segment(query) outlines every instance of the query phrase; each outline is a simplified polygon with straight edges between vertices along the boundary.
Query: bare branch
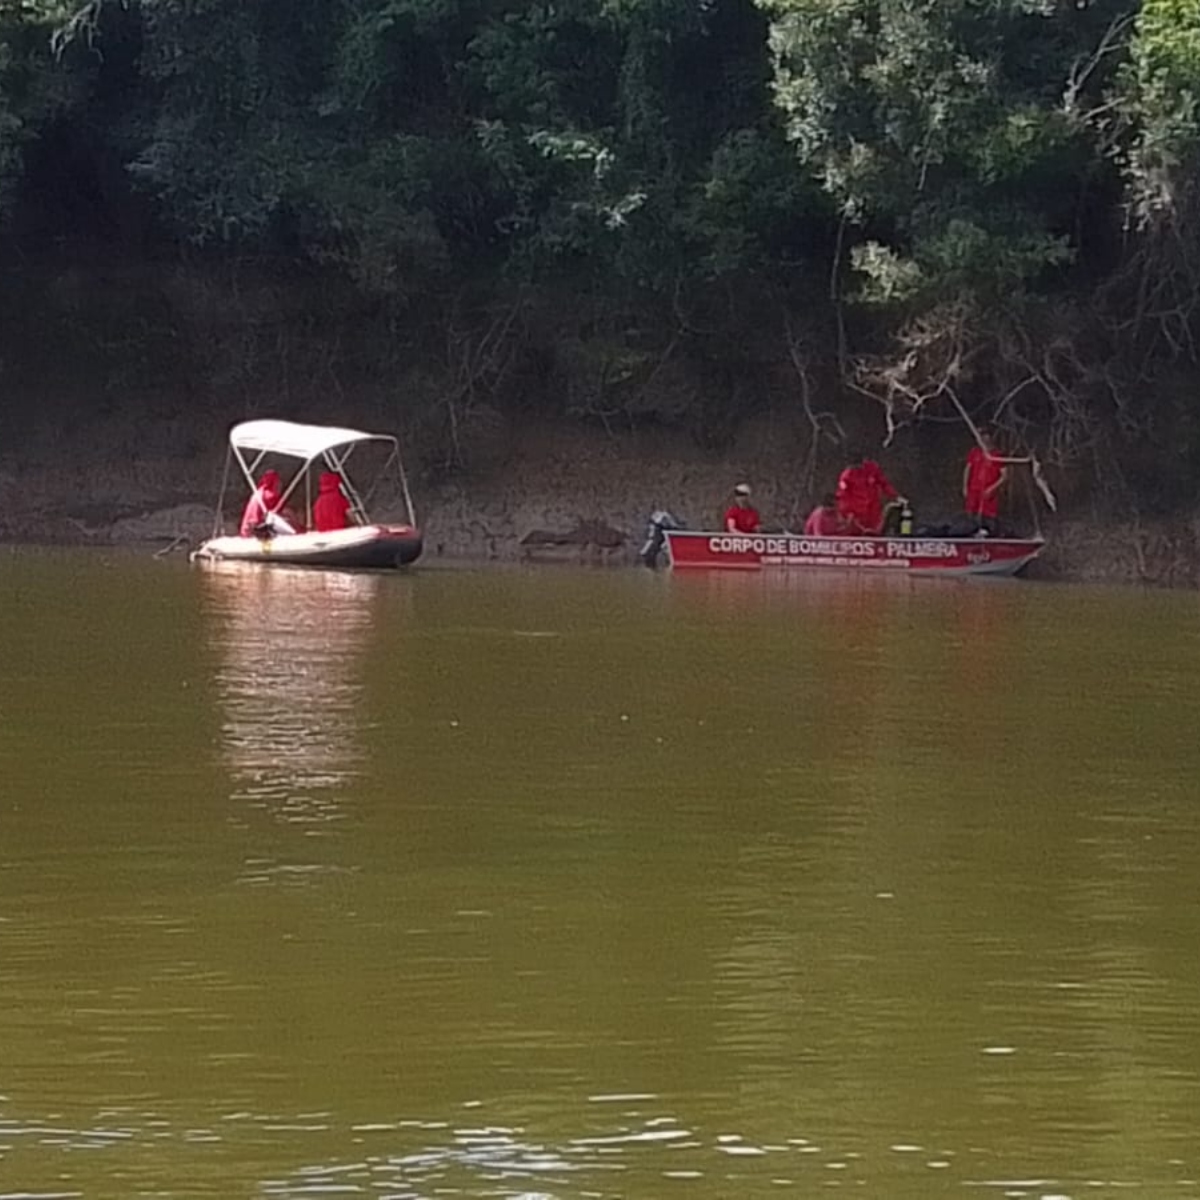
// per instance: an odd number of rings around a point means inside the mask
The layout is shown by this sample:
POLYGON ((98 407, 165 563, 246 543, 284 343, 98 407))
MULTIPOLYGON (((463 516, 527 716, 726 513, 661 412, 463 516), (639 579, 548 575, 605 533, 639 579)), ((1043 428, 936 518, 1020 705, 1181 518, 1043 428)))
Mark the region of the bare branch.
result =
POLYGON ((808 362, 802 351, 800 340, 794 329, 790 315, 785 313, 785 330, 790 358, 798 377, 802 406, 811 431, 803 478, 806 491, 811 494, 815 482, 821 438, 826 437, 834 444, 845 442, 845 430, 832 412, 824 411, 818 412, 813 409, 811 395, 811 380, 808 362), (830 428, 836 431, 836 438, 829 432, 830 428))
MULTIPOLYGON (((1078 97, 1091 77, 1107 56, 1125 48, 1122 40, 1133 24, 1136 14, 1128 13, 1115 18, 1090 56, 1079 56, 1072 66, 1063 97, 1063 109, 1069 115, 1077 115, 1078 97)), ((1093 114, 1084 114, 1086 119, 1093 114)))

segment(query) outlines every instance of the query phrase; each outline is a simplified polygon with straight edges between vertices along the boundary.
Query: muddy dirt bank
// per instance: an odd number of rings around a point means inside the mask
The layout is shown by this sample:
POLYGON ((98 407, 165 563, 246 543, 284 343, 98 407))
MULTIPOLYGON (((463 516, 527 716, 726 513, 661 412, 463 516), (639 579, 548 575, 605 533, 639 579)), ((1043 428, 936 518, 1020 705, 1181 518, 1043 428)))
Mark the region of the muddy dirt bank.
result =
MULTIPOLYGON (((835 472, 831 463, 807 481, 794 451, 765 436, 720 459, 667 438, 592 436, 572 432, 537 436, 514 446, 502 465, 445 479, 417 478, 413 490, 429 557, 511 560, 527 557, 633 564, 650 511, 666 507, 695 529, 717 523, 734 482, 749 481, 765 523, 774 528, 797 528, 835 472), (582 529, 577 543, 531 549, 522 543, 534 530, 560 534, 582 529)), ((0 540, 12 543, 145 546, 146 552, 184 551, 213 533, 221 458, 209 456, 140 458, 120 466, 84 461, 49 466, 7 461, 0 469, 0 540)), ((1094 582, 1190 587, 1200 585, 1200 516, 1148 521, 1044 511, 1036 517, 1050 544, 1029 573, 1035 577, 1094 582)), ((909 491, 920 518, 939 519, 955 512, 957 465, 949 462, 943 469, 912 470, 909 491)), ((1023 492, 1011 498, 1009 519, 1020 532, 1032 532, 1035 514, 1023 492)), ((227 529, 244 498, 238 491, 226 510, 227 529)), ((909 481, 893 470, 900 487, 909 481)))

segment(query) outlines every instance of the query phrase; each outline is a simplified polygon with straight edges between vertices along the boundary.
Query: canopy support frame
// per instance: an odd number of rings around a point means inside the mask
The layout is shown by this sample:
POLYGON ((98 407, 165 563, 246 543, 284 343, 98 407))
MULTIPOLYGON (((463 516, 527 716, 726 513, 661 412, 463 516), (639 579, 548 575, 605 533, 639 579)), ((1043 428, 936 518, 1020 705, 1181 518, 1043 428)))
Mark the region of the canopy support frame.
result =
MULTIPOLYGON (((307 480, 311 467, 319 460, 338 474, 351 505, 351 512, 357 524, 363 527, 372 523, 367 510, 367 504, 378 485, 378 480, 363 494, 351 479, 346 465, 358 441, 338 446, 332 446, 301 460, 299 467, 281 494, 279 505, 281 508, 297 490, 302 479, 307 480)), ((366 437, 360 440, 390 443, 390 452, 379 473, 380 479, 396 462, 409 525, 416 527, 416 518, 410 490, 397 439, 390 435, 379 434, 366 437)), ((259 487, 256 477, 260 467, 271 452, 267 449, 259 449, 252 458, 243 452, 243 448, 231 442, 231 453, 252 493, 259 487)), ((222 500, 219 504, 218 515, 222 511, 224 494, 229 468, 229 460, 227 456, 225 476, 222 486, 222 500)))

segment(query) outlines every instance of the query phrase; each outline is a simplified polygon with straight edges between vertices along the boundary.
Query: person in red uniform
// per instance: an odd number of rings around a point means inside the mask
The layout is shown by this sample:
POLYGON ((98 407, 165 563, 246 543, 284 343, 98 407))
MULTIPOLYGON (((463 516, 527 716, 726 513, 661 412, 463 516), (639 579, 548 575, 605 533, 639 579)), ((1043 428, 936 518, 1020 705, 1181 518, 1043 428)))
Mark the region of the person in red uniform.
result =
POLYGON ((319 495, 312 505, 313 529, 318 532, 327 532, 343 529, 349 526, 350 503, 341 489, 341 478, 336 472, 326 471, 319 475, 319 495))
POLYGON ((820 504, 814 508, 805 521, 803 532, 806 536, 825 537, 839 536, 847 531, 838 513, 835 496, 830 492, 824 496, 820 504))
POLYGON ((725 532, 733 533, 754 534, 761 530, 761 522, 759 512, 750 505, 750 487, 742 482, 734 488, 734 503, 727 509, 724 519, 725 532))
POLYGON ((860 452, 852 454, 852 464, 841 473, 837 484, 836 507, 845 527, 845 532, 878 535, 882 532, 884 521, 884 499, 904 501, 878 464, 860 452))
POLYGON ((996 532, 999 510, 999 492, 1008 478, 1008 469, 1002 456, 997 453, 993 439, 987 432, 979 432, 978 444, 969 450, 963 472, 962 489, 965 513, 977 521, 980 527, 991 533, 996 532))
POLYGON ((291 534, 302 531, 303 527, 294 513, 282 505, 281 481, 278 472, 269 468, 260 478, 258 486, 252 493, 244 509, 239 528, 240 537, 256 537, 256 532, 264 527, 274 534, 291 534))

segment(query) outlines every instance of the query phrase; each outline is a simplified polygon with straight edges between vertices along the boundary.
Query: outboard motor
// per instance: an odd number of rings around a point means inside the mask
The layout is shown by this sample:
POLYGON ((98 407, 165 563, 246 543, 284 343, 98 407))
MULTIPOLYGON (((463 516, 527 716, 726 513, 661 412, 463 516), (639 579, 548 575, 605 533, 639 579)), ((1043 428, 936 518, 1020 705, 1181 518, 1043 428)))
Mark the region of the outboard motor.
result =
POLYGON ((665 543, 665 531, 670 530, 678 530, 686 527, 682 521, 667 510, 656 510, 649 515, 644 542, 638 554, 639 559, 646 567, 656 568, 665 543))

